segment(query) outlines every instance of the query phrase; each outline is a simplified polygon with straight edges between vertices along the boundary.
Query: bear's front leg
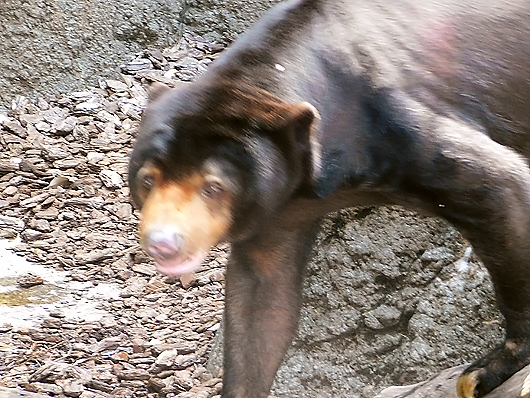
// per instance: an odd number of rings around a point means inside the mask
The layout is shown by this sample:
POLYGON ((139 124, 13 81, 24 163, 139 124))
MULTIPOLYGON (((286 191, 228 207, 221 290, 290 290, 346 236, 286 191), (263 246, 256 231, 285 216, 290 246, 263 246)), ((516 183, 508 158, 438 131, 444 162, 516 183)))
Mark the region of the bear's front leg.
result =
POLYGON ((273 222, 258 236, 249 241, 233 244, 232 251, 226 274, 225 329, 223 398, 264 398, 268 396, 277 370, 296 332, 301 304, 301 292, 303 273, 317 229, 316 223, 292 230, 273 222))

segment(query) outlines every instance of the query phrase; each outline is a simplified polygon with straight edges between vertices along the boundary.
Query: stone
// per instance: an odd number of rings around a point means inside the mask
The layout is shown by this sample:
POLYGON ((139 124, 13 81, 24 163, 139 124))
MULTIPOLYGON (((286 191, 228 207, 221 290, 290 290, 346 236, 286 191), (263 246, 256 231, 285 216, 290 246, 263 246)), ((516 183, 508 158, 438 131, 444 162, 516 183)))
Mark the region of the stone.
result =
POLYGON ((54 106, 54 107, 44 112, 43 115, 44 121, 45 121, 50 124, 54 124, 60 122, 58 121, 63 120, 67 117, 68 113, 68 110, 60 107, 54 106))
POLYGON ((5 188, 3 192, 2 193, 7 196, 11 196, 17 193, 18 190, 17 187, 13 186, 8 186, 10 187, 5 188))
POLYGON ((102 340, 96 343, 86 347, 86 351, 93 353, 98 353, 103 351, 108 350, 114 349, 120 346, 122 340, 121 337, 110 337, 102 340))
POLYGON ((74 158, 67 158, 65 159, 60 159, 53 162, 53 166, 59 169, 64 170, 74 168, 78 166, 84 162, 80 159, 74 158))
POLYGON ((395 308, 384 304, 370 311, 365 314, 365 319, 364 321, 367 326, 372 329, 381 329, 393 326, 400 322, 401 312, 395 308))
POLYGON ((47 199, 50 195, 48 192, 44 192, 32 197, 24 200, 20 202, 20 206, 27 208, 33 207, 47 199))
POLYGON ((180 276, 179 279, 182 285, 185 289, 187 289, 194 285, 197 281, 197 277, 195 273, 188 273, 180 276))
POLYGON ((101 106, 100 102, 95 101, 88 101, 77 104, 75 107, 76 112, 77 111, 84 112, 88 112, 99 109, 101 106))
POLYGON ((22 160, 23 159, 14 157, 15 158, 1 159, 0 160, 0 172, 8 172, 15 171, 19 170, 22 160))
POLYGON ((68 117, 64 119, 60 119, 53 124, 52 128, 55 129, 55 133, 59 135, 65 135, 71 133, 74 129, 77 124, 77 117, 73 116, 68 116, 68 117))
POLYGON ((58 380, 54 382, 62 388, 63 392, 66 396, 75 398, 80 397, 83 392, 85 388, 81 382, 77 380, 73 379, 66 379, 64 380, 58 380))
POLYGON ((101 110, 94 116, 99 120, 100 120, 104 122, 108 122, 112 123, 117 127, 121 126, 121 122, 119 117, 116 115, 109 112, 105 110, 101 110))
POLYGON ((140 59, 133 60, 126 64, 121 66, 121 69, 126 72, 131 73, 146 69, 153 69, 153 65, 151 61, 148 59, 144 59, 140 58, 140 59))
POLYGON ((122 188, 124 184, 123 180, 120 175, 117 172, 110 170, 105 169, 101 171, 99 175, 104 185, 108 188, 114 189, 118 188, 122 188))
POLYGON ((107 87, 116 92, 127 92, 129 88, 128 85, 123 82, 117 80, 107 79, 105 82, 107 87))
POLYGON ((20 232, 21 231, 25 228, 25 224, 23 220, 13 217, 0 215, 0 228, 11 228, 15 230, 20 232))
POLYGON ((53 384, 47 383, 35 382, 30 384, 33 391, 41 392, 44 393, 52 395, 57 395, 63 392, 62 388, 60 386, 53 384))
POLYGON ((118 373, 118 377, 119 379, 130 380, 148 380, 150 377, 150 373, 143 369, 131 369, 129 370, 124 370, 118 373))
POLYGON ((127 203, 119 205, 118 205, 115 211, 115 213, 120 219, 125 220, 129 219, 132 215, 133 213, 133 209, 131 205, 127 203))
POLYGON ((59 212, 57 208, 53 207, 50 208, 42 211, 40 211, 35 213, 35 218, 40 218, 50 220, 55 220, 58 218, 59 212))
POLYGON ((8 120, 3 123, 4 127, 16 135, 22 138, 24 138, 27 136, 27 132, 25 128, 23 128, 18 120, 8 120))
POLYGON ((183 369, 191 365, 196 358, 195 354, 184 355, 180 355, 176 349, 165 351, 158 356, 155 362, 155 366, 161 369, 183 369))
POLYGON ((37 393, 29 392, 19 388, 12 388, 0 387, 0 396, 3 398, 49 398, 49 395, 45 395, 37 393))
POLYGON ((41 132, 48 132, 51 130, 52 126, 48 123, 44 121, 41 121, 37 123, 36 122, 35 127, 36 129, 41 132))
POLYGON ((50 161, 53 161, 66 158, 71 154, 67 149, 60 146, 50 145, 43 145, 42 154, 43 158, 50 161))

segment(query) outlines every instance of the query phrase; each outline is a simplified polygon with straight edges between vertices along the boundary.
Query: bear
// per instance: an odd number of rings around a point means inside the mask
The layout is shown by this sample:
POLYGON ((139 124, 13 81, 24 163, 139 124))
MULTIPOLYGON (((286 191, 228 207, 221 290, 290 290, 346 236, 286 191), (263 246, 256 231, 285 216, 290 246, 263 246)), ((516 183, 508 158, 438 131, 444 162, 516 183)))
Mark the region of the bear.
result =
POLYGON ((442 218, 455 225, 471 243, 492 276, 499 308, 506 319, 506 341, 467 368, 460 377, 457 387, 460 398, 482 397, 530 362, 530 103, 530 3, 526 0, 502 1, 406 0, 391 2, 384 0, 288 0, 277 5, 242 36, 193 83, 173 90, 157 86, 143 116, 129 164, 129 184, 133 202, 142 210, 139 231, 141 245, 154 260, 160 273, 177 276, 197 269, 212 246, 224 240, 232 244, 226 275, 223 398, 267 398, 277 370, 297 330, 304 270, 322 216, 346 207, 396 204, 442 218))

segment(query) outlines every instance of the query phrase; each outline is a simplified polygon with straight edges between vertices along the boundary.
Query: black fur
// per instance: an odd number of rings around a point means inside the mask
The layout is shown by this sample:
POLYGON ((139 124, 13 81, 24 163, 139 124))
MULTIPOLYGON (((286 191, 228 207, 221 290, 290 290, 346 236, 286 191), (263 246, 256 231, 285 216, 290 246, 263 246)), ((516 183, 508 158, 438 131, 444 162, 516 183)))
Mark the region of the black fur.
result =
POLYGON ((477 384, 459 388, 463 398, 482 397, 530 361, 530 171, 527 160, 530 154, 530 4, 528 0, 485 2, 476 0, 460 5, 456 2, 404 0, 400 2, 357 0, 292 0, 281 3, 235 44, 192 86, 158 95, 145 112, 139 137, 131 158, 130 181, 132 196, 139 205, 137 173, 146 161, 156 163, 170 182, 199 169, 207 159, 217 159, 238 186, 226 239, 234 244, 227 270, 224 398, 264 398, 268 394, 276 372, 297 328, 303 272, 320 217, 336 209, 359 205, 399 204, 448 219, 469 239, 490 272, 507 326, 505 343, 467 369, 462 380, 472 380, 469 374, 477 375, 477 384))

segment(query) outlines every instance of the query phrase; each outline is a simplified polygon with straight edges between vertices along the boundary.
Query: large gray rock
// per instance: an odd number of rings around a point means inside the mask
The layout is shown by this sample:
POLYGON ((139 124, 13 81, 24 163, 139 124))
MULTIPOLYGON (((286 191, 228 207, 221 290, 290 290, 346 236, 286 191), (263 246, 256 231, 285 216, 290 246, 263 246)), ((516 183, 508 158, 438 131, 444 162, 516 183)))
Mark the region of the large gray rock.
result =
POLYGON ((184 30, 190 32, 201 35, 209 40, 215 41, 226 44, 234 39, 247 28, 265 12, 270 7, 282 0, 187 0, 182 21, 184 25, 184 30))
MULTIPOLYGON (((469 245, 453 227, 437 219, 421 217, 399 208, 347 209, 326 219, 308 270, 304 290, 304 306, 298 336, 277 376, 273 392, 276 397, 334 398, 372 398, 386 386, 418 383, 442 369, 472 361, 499 343, 503 337, 502 318, 496 308, 492 285, 487 273, 474 256, 469 245)), ((219 366, 221 348, 218 343, 211 366, 219 366)))
POLYGON ((0 37, 0 98, 5 104, 17 94, 33 97, 40 94, 67 92, 96 84, 98 77, 110 75, 122 63, 130 58, 133 53, 149 46, 168 46, 179 40, 181 29, 180 18, 183 0, 119 0, 100 2, 88 0, 69 1, 65 0, 50 1, 38 0, 1 0, 0 5, 0 14, 2 18, 0 37))
POLYGON ((244 30, 272 4, 279 0, 258 0, 249 2, 238 0, 207 1, 191 0, 119 0, 105 1, 79 0, 75 1, 63 0, 50 1, 40 0, 1 0, 0 5, 1 24, 0 32, 0 107, 8 105, 17 94, 32 97, 48 94, 66 93, 97 84, 98 78, 112 76, 120 65, 130 60, 134 53, 149 47, 162 49, 178 43, 183 31, 202 34, 225 44, 244 30))
POLYGON ((29 392, 26 391, 18 388, 9 388, 1 387, 0 385, 0 397, 3 398, 50 398, 48 397, 50 396, 41 394, 29 392))

